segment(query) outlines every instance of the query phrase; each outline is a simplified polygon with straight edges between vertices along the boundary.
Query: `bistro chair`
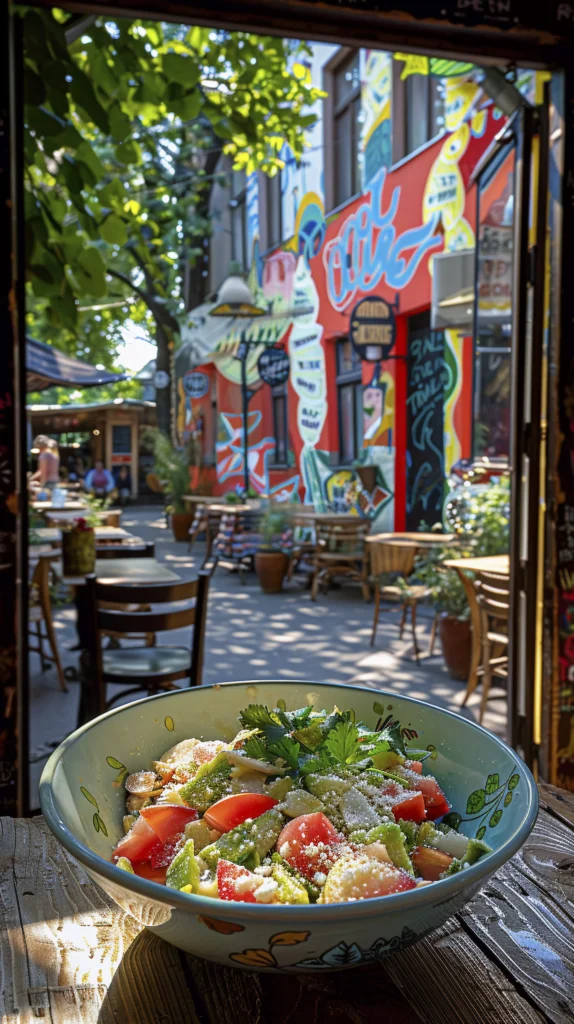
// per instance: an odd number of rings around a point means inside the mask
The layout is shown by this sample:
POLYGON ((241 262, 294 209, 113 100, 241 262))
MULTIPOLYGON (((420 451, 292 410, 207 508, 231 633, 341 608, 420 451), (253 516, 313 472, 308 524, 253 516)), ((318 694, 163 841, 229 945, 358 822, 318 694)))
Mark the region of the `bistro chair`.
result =
POLYGON ((96 557, 98 560, 131 558, 155 558, 155 543, 151 542, 147 543, 142 543, 138 544, 118 544, 108 543, 96 546, 96 557))
POLYGON ((93 574, 86 579, 87 597, 91 607, 90 655, 96 670, 99 713, 103 712, 117 701, 136 692, 147 691, 149 695, 162 690, 177 689, 176 681, 187 680, 187 686, 201 685, 202 677, 209 578, 209 573, 200 569, 197 579, 189 582, 162 584, 130 585, 100 582, 93 574), (136 646, 102 649, 103 634, 147 634, 180 629, 191 626, 189 646, 136 646), (107 700, 107 683, 126 683, 127 687, 107 700), (129 608, 135 604, 141 606, 168 605, 158 610, 134 611, 129 608), (184 607, 173 605, 185 601, 184 607))
POLYGON ((38 646, 33 646, 29 643, 29 652, 39 654, 43 671, 47 667, 47 663, 55 664, 61 690, 68 692, 60 657, 53 623, 49 583, 50 567, 50 558, 40 557, 33 570, 31 586, 29 609, 29 637, 37 641, 38 646))
POLYGON ((348 520, 339 525, 332 520, 327 521, 317 517, 315 521, 316 540, 313 561, 313 574, 311 588, 311 599, 315 602, 320 585, 327 592, 331 578, 344 577, 360 583, 365 602, 370 600, 370 590, 368 580, 368 561, 366 549, 366 537, 371 523, 358 518, 356 523, 348 520))
POLYGON ((482 662, 477 674, 482 677, 482 692, 478 723, 482 724, 493 676, 508 680, 508 626, 510 602, 510 585, 508 576, 500 576, 489 573, 481 572, 476 574, 475 582, 481 622, 482 662))
MULTIPOLYGON (((375 606, 371 639, 370 644, 374 645, 382 600, 401 605, 402 612, 399 630, 399 639, 402 639, 409 610, 415 658, 418 662, 419 650, 416 634, 417 614, 417 604, 428 596, 429 592, 426 585, 408 582, 413 573, 415 559, 419 549, 416 545, 410 542, 392 541, 381 541, 369 545, 370 552, 371 570, 375 586, 375 606)), ((438 621, 436 613, 432 623, 429 650, 429 655, 433 654, 438 621)))
POLYGON ((314 520, 309 514, 315 510, 312 505, 294 505, 292 512, 293 545, 290 557, 287 575, 287 580, 291 580, 294 572, 307 571, 311 574, 314 570, 313 561, 316 545, 314 520))

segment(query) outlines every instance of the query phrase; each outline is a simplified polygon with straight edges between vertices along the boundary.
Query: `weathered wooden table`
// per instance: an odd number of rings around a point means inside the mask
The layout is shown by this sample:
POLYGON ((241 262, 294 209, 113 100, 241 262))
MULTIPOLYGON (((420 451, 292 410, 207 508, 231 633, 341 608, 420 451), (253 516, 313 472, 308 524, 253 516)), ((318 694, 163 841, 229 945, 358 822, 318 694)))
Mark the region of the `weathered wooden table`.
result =
POLYGON ((40 817, 29 820, 0 819, 0 1019, 7 1024, 28 1024, 39 1019, 54 1024, 294 1024, 414 1024, 419 1021, 435 1024, 563 1024, 574 1021, 574 795, 542 785, 540 814, 535 829, 520 853, 488 883, 483 891, 456 917, 427 938, 376 965, 338 973, 299 975, 250 974, 195 959, 146 932, 91 882, 81 867, 59 846, 40 817))

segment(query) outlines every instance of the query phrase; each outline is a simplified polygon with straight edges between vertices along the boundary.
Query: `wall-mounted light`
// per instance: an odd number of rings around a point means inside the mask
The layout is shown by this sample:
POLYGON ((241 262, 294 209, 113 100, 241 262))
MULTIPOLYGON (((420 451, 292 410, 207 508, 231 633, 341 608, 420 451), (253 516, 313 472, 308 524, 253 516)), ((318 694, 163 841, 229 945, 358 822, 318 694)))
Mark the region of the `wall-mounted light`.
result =
POLYGON ((98 429, 94 429, 92 432, 94 436, 99 436, 100 434, 100 430, 98 429))

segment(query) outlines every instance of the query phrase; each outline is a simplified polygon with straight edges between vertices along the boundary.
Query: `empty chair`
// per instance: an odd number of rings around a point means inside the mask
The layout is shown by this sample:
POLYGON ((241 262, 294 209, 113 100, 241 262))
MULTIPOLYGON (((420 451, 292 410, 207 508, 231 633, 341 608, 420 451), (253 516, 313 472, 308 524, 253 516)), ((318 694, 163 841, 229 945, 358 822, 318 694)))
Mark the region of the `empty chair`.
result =
POLYGON ((33 571, 30 591, 29 614, 29 637, 37 640, 38 646, 33 646, 29 643, 28 651, 39 654, 43 670, 46 663, 55 663, 60 687, 64 692, 68 691, 60 658, 53 622, 49 584, 50 564, 50 558, 40 557, 33 571), (45 626, 45 635, 41 627, 45 626))
POLYGON ((86 578, 86 588, 91 610, 91 623, 89 651, 95 665, 100 713, 126 695, 142 691, 152 693, 166 689, 174 689, 177 680, 187 680, 186 685, 200 685, 202 680, 203 656, 209 577, 209 572, 200 570, 198 578, 190 582, 136 585, 104 583, 91 576, 86 578), (129 634, 146 635, 190 627, 188 646, 133 646, 102 649, 102 634, 129 634), (108 683, 127 683, 128 687, 107 700, 106 687, 108 683), (142 606, 168 605, 160 610, 132 611, 134 605, 142 606), (176 602, 186 602, 183 606, 173 607, 176 602))
POLYGON ((368 562, 365 547, 366 537, 371 523, 358 518, 356 523, 347 519, 339 525, 333 520, 323 520, 320 516, 315 519, 316 540, 313 561, 314 566, 311 590, 311 599, 315 602, 320 584, 327 591, 331 579, 335 577, 344 577, 360 583, 365 601, 370 601, 370 591, 368 581, 368 562))
POLYGON ((296 505, 293 509, 291 520, 293 532, 293 544, 288 567, 287 580, 291 579, 294 572, 299 571, 304 566, 303 571, 313 572, 313 561, 316 545, 314 519, 304 513, 312 510, 312 506, 302 506, 296 505))
POLYGON ((482 660, 478 673, 482 678, 482 689, 479 722, 482 722, 492 682, 492 676, 508 679, 508 625, 510 602, 509 577, 482 572, 476 575, 475 584, 481 620, 481 638, 482 660))
MULTIPOLYGON (((415 560, 418 550, 417 546, 411 542, 391 541, 380 541, 369 544, 371 567, 371 571, 375 581, 375 603, 371 642, 374 646, 382 599, 401 606, 402 612, 398 637, 402 639, 408 613, 411 612, 411 626, 415 658, 418 661, 419 650, 416 635, 417 603, 426 598, 429 592, 426 585, 408 582, 413 573, 415 560)), ((437 624, 437 615, 435 615, 432 626, 429 653, 433 653, 437 624)))

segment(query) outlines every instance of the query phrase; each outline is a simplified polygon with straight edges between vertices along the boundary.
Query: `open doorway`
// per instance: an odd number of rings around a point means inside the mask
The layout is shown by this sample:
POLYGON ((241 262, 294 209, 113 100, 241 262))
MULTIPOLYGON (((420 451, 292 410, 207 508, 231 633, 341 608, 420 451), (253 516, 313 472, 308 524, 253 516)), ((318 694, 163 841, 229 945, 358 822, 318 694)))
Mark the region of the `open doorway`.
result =
MULTIPOLYGON (((232 464, 240 433, 248 430, 253 490, 365 514, 382 533, 431 528, 444 517, 451 487, 463 489, 473 517, 482 495, 508 477, 512 436, 523 409, 513 410, 512 332, 516 330, 511 306, 514 241, 516 237, 516 140, 522 130, 514 116, 514 140, 495 141, 514 115, 502 111, 485 85, 483 71, 470 60, 442 60, 435 54, 417 55, 316 43, 292 59, 310 89, 325 89, 300 157, 278 150, 283 165, 273 177, 254 171, 247 174, 222 152, 215 163, 208 215, 213 220, 187 274, 178 272, 184 246, 175 223, 172 249, 162 245, 161 218, 150 230, 157 254, 171 261, 167 310, 183 302, 194 321, 196 354, 179 375, 173 364, 155 366, 172 378, 173 390, 156 377, 155 400, 171 399, 172 432, 208 436, 215 495, 224 495, 243 476, 232 464), (261 386, 254 357, 250 369, 253 392, 246 425, 241 423, 236 323, 216 337, 204 309, 228 273, 230 257, 241 262, 254 293, 271 313, 268 327, 276 344, 285 348, 291 358, 290 380, 270 389, 261 386), (351 316, 359 300, 377 294, 395 306, 396 340, 388 359, 362 361, 349 340, 351 316), (460 264, 461 289, 432 296, 441 252, 460 264), (433 380, 433 393, 424 402, 434 410, 433 430, 417 432, 415 394, 433 380), (419 455, 436 448, 437 479, 430 488, 423 482, 413 500, 419 455), (457 316, 438 326, 431 324, 432 308, 451 299, 457 316), (376 470, 373 487, 359 486, 360 471, 376 470), (210 419, 216 407, 218 438, 210 419)), ((94 219, 109 237, 88 239, 86 250, 101 253, 108 246, 119 261, 127 222, 145 213, 147 181, 134 185, 130 154, 101 180, 111 204, 94 219), (114 181, 121 182, 122 196, 114 198, 114 181)), ((543 75, 528 68, 510 84, 533 108, 541 102, 543 75)), ((90 51, 96 28, 120 39, 130 23, 117 20, 85 29, 72 43, 77 53, 90 51)), ((121 271, 128 283, 114 275, 113 301, 129 301, 141 283, 137 270, 121 271)), ((76 131, 97 150, 86 126, 95 124, 79 100, 76 131)), ((160 187, 154 180, 156 212, 171 206, 168 173, 160 187)), ((79 154, 69 151, 51 176, 73 191, 64 170, 79 154)), ((202 173, 191 147, 187 155, 193 174, 202 173)), ((509 499, 506 520, 521 524, 509 499)), ((120 141, 111 134, 113 146, 129 145, 132 131, 120 141)), ((175 124, 195 122, 181 109, 175 124)), ((533 209, 526 216, 532 230, 537 215, 533 209)), ((175 27, 164 36, 180 41, 175 27)), ((144 153, 146 140, 134 139, 144 153)))

